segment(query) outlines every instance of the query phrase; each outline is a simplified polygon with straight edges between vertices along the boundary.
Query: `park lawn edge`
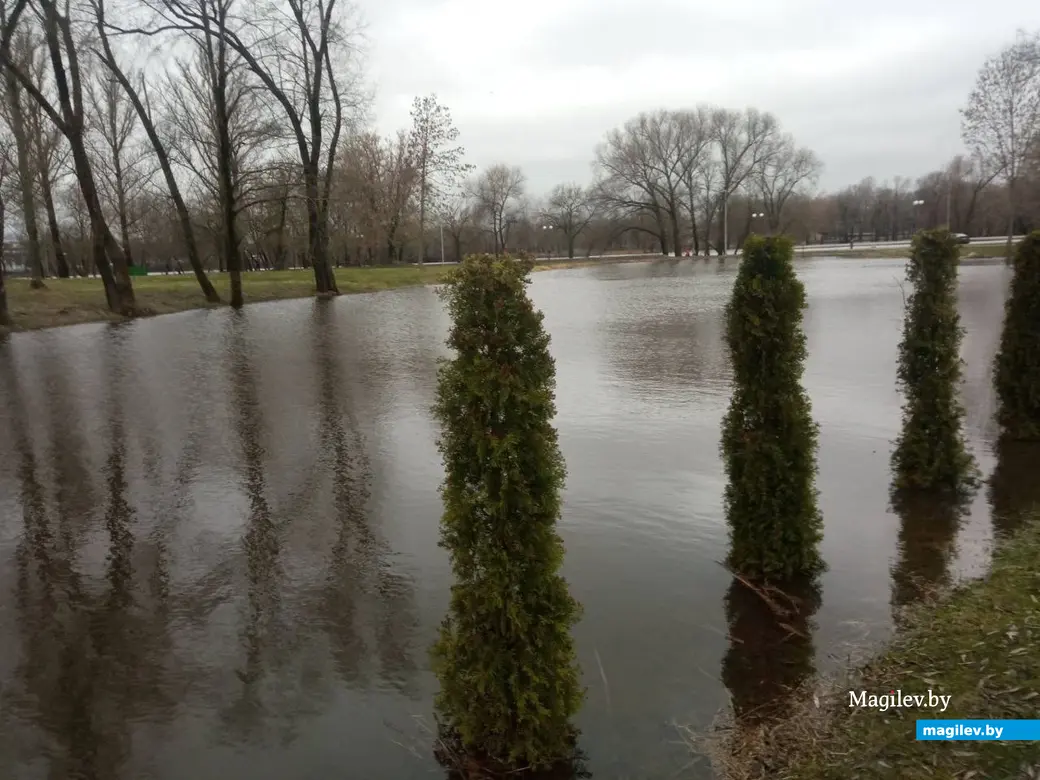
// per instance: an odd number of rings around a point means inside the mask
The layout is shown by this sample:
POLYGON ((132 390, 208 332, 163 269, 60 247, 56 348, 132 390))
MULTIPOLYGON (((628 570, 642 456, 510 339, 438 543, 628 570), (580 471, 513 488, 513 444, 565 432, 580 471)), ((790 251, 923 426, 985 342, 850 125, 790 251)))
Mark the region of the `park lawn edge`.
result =
POLYGON ((1038 511, 1010 540, 998 544, 989 573, 908 610, 905 622, 881 652, 839 681, 818 682, 799 691, 789 717, 778 723, 747 729, 729 727, 721 737, 710 739, 708 752, 720 777, 726 780, 862 780, 898 778, 908 780, 1003 780, 1040 777, 1040 742, 916 741, 916 719, 1040 719, 1040 515, 1038 511), (924 708, 880 711, 850 706, 850 691, 884 694, 900 689, 904 695, 933 693, 952 697, 945 713, 924 708))
MULTIPOLYGON (((108 310, 100 279, 47 279, 44 290, 30 290, 28 280, 23 278, 7 278, 6 283, 13 326, 11 333, 98 322, 118 323, 128 320, 108 310)), ((227 273, 208 274, 224 303, 216 304, 206 302, 192 273, 170 275, 154 274, 133 279, 139 311, 138 318, 225 306, 230 294, 227 273)), ((334 269, 341 294, 368 293, 407 287, 440 284, 453 265, 343 267, 334 269)), ((311 297, 315 294, 313 272, 307 268, 286 271, 243 272, 243 284, 246 304, 311 297)), ((648 254, 611 257, 537 260, 534 271, 561 270, 607 264, 655 261, 677 261, 684 258, 648 254)), ((909 251, 881 249, 851 251, 838 249, 826 256, 871 258, 876 259, 905 257, 909 251)), ((962 259, 1003 256, 1004 247, 991 247, 987 245, 963 252, 962 259)), ((797 260, 814 257, 796 252, 797 260)))
MULTIPOLYGON (((46 289, 32 291, 26 278, 8 278, 6 282, 13 333, 96 322, 124 322, 129 319, 108 311, 100 279, 45 279, 46 289)), ((192 273, 171 275, 155 274, 133 278, 139 318, 225 306, 230 296, 228 274, 215 272, 208 275, 224 302, 210 305, 204 298, 192 273)), ((376 292, 409 287, 440 284, 454 265, 343 267, 335 269, 337 284, 342 295, 376 292)), ((309 268, 283 271, 242 272, 245 304, 310 297, 315 295, 313 273, 309 268)), ((536 261, 535 271, 555 270, 629 262, 643 262, 660 256, 656 255, 624 256, 594 259, 557 259, 536 261)))

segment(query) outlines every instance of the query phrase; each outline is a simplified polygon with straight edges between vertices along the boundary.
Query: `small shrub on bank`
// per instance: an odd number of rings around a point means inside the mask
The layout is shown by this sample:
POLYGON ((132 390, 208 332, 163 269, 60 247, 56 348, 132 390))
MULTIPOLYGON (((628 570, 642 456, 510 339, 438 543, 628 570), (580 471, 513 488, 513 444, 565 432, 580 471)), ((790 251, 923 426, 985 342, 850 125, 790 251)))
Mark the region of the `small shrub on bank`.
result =
POLYGON ((994 365, 994 378, 998 402, 997 421, 1005 437, 1020 440, 1040 440, 1040 231, 1034 231, 1021 242, 1015 254, 1013 262, 1014 273, 1009 296, 1005 305, 1005 316, 1000 346, 994 365))
POLYGON ((731 403, 723 423, 722 447, 728 479, 725 502, 731 542, 729 566, 748 579, 785 581, 819 572, 824 566, 817 550, 822 526, 814 483, 816 471, 817 427, 812 419, 810 401, 800 382, 806 356, 806 340, 800 324, 807 296, 792 267, 793 244, 786 237, 751 237, 745 242, 743 258, 727 313, 726 338, 731 358, 734 384, 731 403))
POLYGON ((541 315, 526 294, 531 262, 485 256, 467 258, 450 276, 442 292, 453 320, 448 342, 457 355, 440 368, 436 413, 441 424, 440 448, 446 469, 441 545, 449 550, 455 579, 449 611, 433 651, 435 669, 442 687, 436 703, 442 727, 468 752, 503 767, 545 767, 570 758, 575 741, 571 720, 584 698, 570 632, 581 610, 559 573, 565 551, 556 529, 566 468, 553 429, 555 369, 541 315))
POLYGON ((903 409, 903 427, 892 456, 895 491, 920 490, 959 493, 969 486, 977 475, 972 457, 966 448, 962 436, 963 408, 958 397, 961 370, 960 347, 963 334, 957 308, 957 275, 959 248, 951 233, 945 230, 922 231, 914 237, 906 277, 911 289, 906 300, 903 334, 899 349, 897 380, 905 399, 903 409))

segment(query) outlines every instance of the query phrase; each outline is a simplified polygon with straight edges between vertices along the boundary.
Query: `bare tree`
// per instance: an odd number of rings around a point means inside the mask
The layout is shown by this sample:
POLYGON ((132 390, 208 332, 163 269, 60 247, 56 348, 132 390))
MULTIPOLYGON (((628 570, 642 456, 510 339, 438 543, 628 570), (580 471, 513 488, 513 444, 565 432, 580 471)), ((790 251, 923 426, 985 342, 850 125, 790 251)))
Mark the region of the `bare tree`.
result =
MULTIPOLYGON (((62 142, 63 137, 59 130, 52 125, 39 105, 34 101, 28 101, 27 112, 34 152, 34 165, 45 210, 52 249, 54 254, 55 268, 59 278, 69 278, 70 270, 62 242, 54 195, 55 182, 58 178, 67 161, 67 152, 62 142)), ((36 71, 41 74, 45 68, 45 62, 41 61, 36 71)))
POLYGON ((194 0, 190 9, 186 3, 178 4, 179 12, 194 19, 201 29, 190 33, 195 45, 192 58, 178 61, 175 77, 168 78, 166 90, 168 107, 166 121, 171 136, 167 146, 186 171, 195 174, 206 196, 216 203, 221 267, 227 266, 231 285, 231 306, 240 307, 244 302, 241 274, 243 268, 241 214, 249 206, 260 168, 258 161, 276 133, 265 117, 266 108, 260 104, 258 86, 250 82, 245 63, 229 43, 231 13, 237 0, 194 0))
POLYGON ((473 198, 462 189, 457 188, 450 191, 438 204, 439 217, 444 229, 448 234, 453 244, 453 256, 456 262, 461 262, 463 255, 463 245, 466 240, 467 233, 471 231, 475 223, 476 207, 473 198))
POLYGON ((791 197, 807 186, 815 184, 822 169, 822 163, 810 149, 797 147, 793 139, 788 133, 776 140, 775 148, 768 153, 755 179, 756 188, 760 192, 768 225, 771 232, 785 232, 784 208, 791 197))
POLYGON ((716 109, 712 115, 712 134, 716 145, 720 165, 721 191, 723 211, 723 253, 728 252, 728 205, 730 197, 751 177, 761 168, 773 148, 772 142, 779 131, 776 119, 771 115, 749 107, 744 113, 723 109, 716 109))
MULTIPOLYGON (((699 254, 698 207, 698 198, 710 198, 711 190, 710 184, 711 178, 709 168, 714 167, 711 157, 711 109, 707 106, 698 106, 697 109, 677 112, 676 116, 684 141, 679 168, 679 173, 685 194, 691 233, 691 249, 694 255, 699 254)), ((709 232, 711 218, 707 216, 706 221, 709 232)), ((706 240, 710 240, 706 234, 706 240)))
POLYGON ((508 166, 504 164, 495 164, 486 169, 471 187, 471 191, 488 223, 488 227, 492 237, 494 253, 497 255, 505 252, 508 245, 510 227, 517 220, 511 210, 517 206, 524 192, 525 177, 520 168, 508 166))
MULTIPOLYGON (((85 138, 85 113, 83 101, 83 83, 78 51, 70 17, 59 10, 55 0, 35 0, 41 11, 58 104, 56 108, 16 61, 12 61, 6 45, 0 50, 0 64, 14 75, 19 84, 40 106, 69 142, 76 175, 91 222, 94 262, 104 284, 108 304, 111 310, 123 315, 132 315, 135 310, 134 292, 124 256, 104 216, 85 138)), ((15 8, 24 7, 22 0, 17 1, 15 8)))
POLYGON ((629 223, 623 229, 649 232, 658 239, 663 254, 669 254, 669 247, 676 256, 682 253, 685 219, 688 215, 693 246, 698 248, 697 199, 706 189, 702 180, 706 169, 711 164, 710 145, 713 138, 710 132, 711 108, 700 106, 693 110, 645 112, 626 122, 622 128, 611 131, 597 150, 595 166, 599 175, 598 199, 618 220, 629 223))
POLYGON ((177 213, 190 265, 207 301, 217 304, 220 298, 203 268, 189 213, 173 171, 167 151, 159 137, 151 115, 146 83, 142 74, 138 79, 138 89, 134 86, 124 70, 119 66, 109 41, 106 21, 104 0, 93 0, 97 31, 102 50, 95 53, 113 76, 120 84, 135 109, 152 146, 164 177, 177 213))
POLYGON ((119 227, 123 254, 128 268, 134 265, 130 237, 130 213, 131 188, 140 184, 136 169, 144 162, 133 148, 133 138, 137 123, 137 115, 131 104, 127 101, 117 81, 102 72, 99 78, 90 81, 88 89, 93 113, 93 126, 104 148, 96 150, 95 163, 102 183, 106 184, 114 204, 115 219, 119 227))
POLYGON ((948 222, 951 230, 955 227, 963 232, 971 234, 973 230, 975 214, 980 194, 986 189, 998 174, 995 169, 987 167, 984 160, 979 158, 971 159, 958 154, 948 164, 945 173, 948 184, 947 199, 948 222))
MULTIPOLYGON (((5 280, 5 260, 4 256, 6 220, 5 185, 8 179, 9 161, 5 154, 0 154, 0 332, 12 325, 8 304, 5 280)), ((7 149, 12 142, 7 133, 0 131, 0 144, 7 149)))
MULTIPOLYGON (((5 118, 14 142, 17 164, 17 173, 21 198, 22 222, 26 237, 27 263, 31 272, 31 288, 38 289, 44 287, 44 268, 37 221, 32 162, 32 144, 26 119, 23 92, 12 70, 8 68, 5 75, 6 99, 3 103, 5 118)), ((20 66, 27 71, 33 58, 34 41, 28 29, 23 29, 8 41, 10 56, 16 58, 20 66)))
POLYGON ((368 98, 360 86, 360 74, 355 55, 361 29, 349 25, 344 10, 350 7, 335 0, 288 0, 274 5, 258 0, 246 3, 245 20, 227 20, 220 30, 206 24, 197 9, 197 0, 149 0, 150 5, 161 14, 163 22, 150 28, 117 29, 154 36, 170 30, 190 31, 223 38, 283 109, 290 126, 291 135, 299 153, 308 221, 308 252, 318 294, 338 294, 328 250, 329 199, 339 139, 345 121, 361 113, 368 98))
POLYGON ((409 139, 410 154, 416 168, 417 178, 419 217, 419 263, 425 262, 425 222, 431 199, 471 170, 473 166, 463 163, 464 147, 456 145, 459 133, 453 123, 448 108, 439 103, 435 94, 424 97, 416 97, 411 111, 412 127, 409 139))
POLYGON ((1031 146, 1040 135, 1040 35, 1027 36, 1020 32, 1015 42, 985 62, 980 70, 966 107, 962 111, 962 137, 974 155, 997 173, 1005 183, 1008 204, 1006 257, 1010 258, 1019 198, 1018 185, 1027 165, 1031 146))
POLYGON ((597 172, 596 197, 604 211, 612 214, 615 220, 620 223, 620 230, 645 232, 655 237, 659 243, 662 254, 667 254, 669 229, 667 210, 662 198, 658 172, 655 168, 638 117, 629 121, 621 128, 609 131, 604 142, 597 147, 594 166, 597 172))
POLYGON ((350 210, 352 221, 370 262, 380 254, 388 264, 399 260, 403 257, 405 224, 407 210, 417 183, 417 173, 407 134, 402 131, 390 138, 382 139, 375 133, 367 132, 354 135, 345 146, 343 173, 338 177, 340 189, 339 198, 350 210))
POLYGON ((659 198, 668 217, 673 255, 680 256, 682 249, 681 239, 682 211, 686 202, 683 172, 692 164, 689 147, 690 137, 679 113, 664 111, 659 111, 651 114, 641 114, 633 124, 633 128, 645 151, 643 158, 647 164, 659 198))
POLYGON ((595 201, 587 190, 579 185, 572 183, 558 185, 552 190, 541 217, 554 229, 562 233, 567 244, 568 258, 573 258, 576 239, 585 230, 596 215, 595 201))

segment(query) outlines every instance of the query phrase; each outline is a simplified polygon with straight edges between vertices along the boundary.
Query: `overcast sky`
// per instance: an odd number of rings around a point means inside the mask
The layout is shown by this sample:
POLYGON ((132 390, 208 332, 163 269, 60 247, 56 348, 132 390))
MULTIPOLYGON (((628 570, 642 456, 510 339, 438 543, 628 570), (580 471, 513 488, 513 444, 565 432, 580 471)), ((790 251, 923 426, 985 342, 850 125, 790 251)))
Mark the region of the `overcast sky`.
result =
POLYGON ((1040 29, 1040 3, 1035 0, 886 0, 852 4, 834 0, 490 0, 359 0, 368 28, 371 79, 376 89, 375 122, 384 133, 409 124, 409 107, 415 95, 434 93, 451 109, 470 162, 482 167, 499 161, 523 167, 532 194, 540 194, 562 181, 588 182, 594 148, 607 130, 644 110, 691 107, 702 101, 737 108, 752 106, 773 112, 799 142, 814 149, 826 164, 821 186, 833 190, 871 175, 880 181, 899 175, 915 177, 937 167, 961 149, 958 115, 983 60, 1014 38, 1016 28, 1040 29))

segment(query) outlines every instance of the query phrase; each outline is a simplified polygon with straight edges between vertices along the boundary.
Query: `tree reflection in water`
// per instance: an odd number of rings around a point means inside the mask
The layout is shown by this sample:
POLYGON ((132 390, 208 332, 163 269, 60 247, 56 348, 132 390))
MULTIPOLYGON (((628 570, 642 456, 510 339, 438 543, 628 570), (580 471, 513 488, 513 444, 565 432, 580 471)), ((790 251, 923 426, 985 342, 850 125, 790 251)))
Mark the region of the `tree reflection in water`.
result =
POLYGON ((236 673, 241 683, 240 694, 222 714, 226 727, 238 738, 243 739, 258 733, 267 718, 260 688, 264 674, 270 670, 266 655, 272 640, 278 640, 277 622, 281 598, 280 552, 282 528, 275 525, 265 491, 265 450, 262 443, 263 421, 250 343, 247 337, 248 316, 244 311, 231 312, 228 320, 226 372, 228 377, 232 424, 238 440, 241 483, 248 502, 246 528, 242 543, 246 562, 246 604, 241 636, 245 659, 236 673))
POLYGON ((1016 441, 1000 438, 995 447, 997 463, 989 482, 988 492, 994 535, 999 539, 1005 539, 1016 531, 1031 513, 1040 508, 1040 442, 1028 441, 1016 441))
MULTIPOLYGON (((135 569, 136 517, 128 498, 124 417, 125 333, 115 328, 106 333, 101 364, 106 402, 108 453, 102 470, 107 488, 101 516, 106 551, 103 584, 82 572, 90 567, 91 514, 70 518, 67 494, 55 485, 59 533, 55 533, 26 424, 27 408, 12 366, 3 367, 14 435, 12 444, 18 454, 24 530, 17 552, 16 615, 23 651, 15 675, 19 707, 60 749, 47 751, 51 777, 127 777, 133 727, 144 721, 166 722, 175 704, 167 695, 164 664, 169 649, 168 623, 162 601, 139 583, 157 579, 135 569)), ((87 475, 90 471, 79 461, 83 449, 59 443, 61 424, 51 420, 55 481, 73 474, 87 475)), ((49 415, 61 413, 51 406, 49 415)))
POLYGON ((722 662, 722 680, 730 692, 735 716, 740 725, 755 725, 782 715, 795 692, 814 675, 813 617, 821 604, 821 593, 817 582, 794 583, 781 591, 769 589, 756 590, 734 577, 724 600, 729 631, 729 648, 722 662))
POLYGON ((898 557, 892 569, 892 597, 893 617, 897 624, 901 623, 904 609, 948 584, 950 579, 949 566, 955 546, 956 535, 967 508, 965 502, 956 498, 923 494, 908 494, 893 496, 892 507, 901 520, 898 538, 898 557))
POLYGON ((363 665, 367 656, 366 623, 371 623, 381 683, 411 694, 417 671, 413 645, 418 620, 414 608, 414 590, 410 579, 393 569, 389 548, 372 527, 368 509, 371 469, 363 436, 354 417, 340 361, 343 347, 332 302, 317 302, 315 312, 315 362, 317 367, 321 429, 320 445, 323 465, 331 474, 335 520, 335 540, 327 560, 323 592, 318 600, 319 620, 329 634, 336 670, 346 682, 356 682, 364 673, 363 665))

